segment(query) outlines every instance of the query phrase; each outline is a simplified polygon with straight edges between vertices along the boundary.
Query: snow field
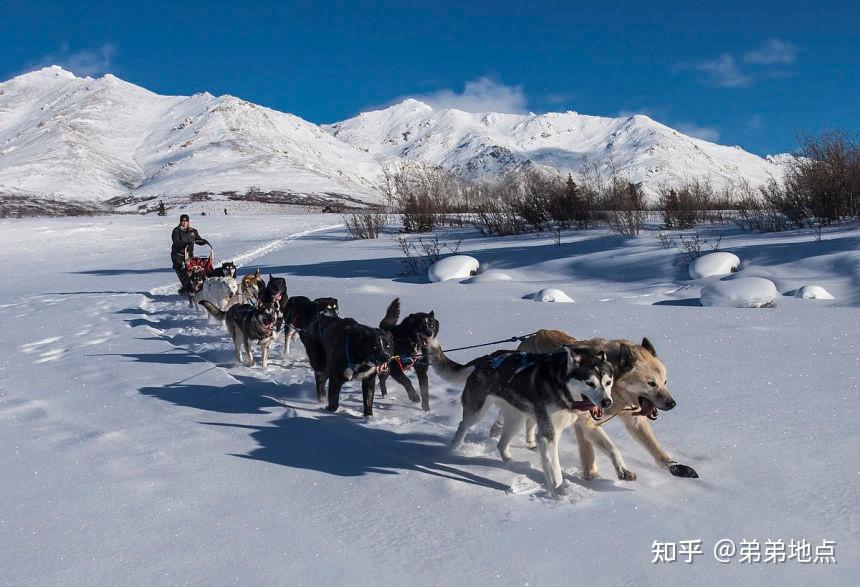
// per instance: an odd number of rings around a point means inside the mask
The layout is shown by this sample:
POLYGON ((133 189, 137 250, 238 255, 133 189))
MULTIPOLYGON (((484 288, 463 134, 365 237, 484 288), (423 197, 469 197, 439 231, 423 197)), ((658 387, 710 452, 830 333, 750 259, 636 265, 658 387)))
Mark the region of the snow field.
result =
MULTIPOLYGON (((237 366, 231 343, 222 327, 178 298, 167 256, 171 220, 149 217, 0 221, 4 281, 0 341, 0 443, 7 448, 0 481, 7 494, 0 502, 0 576, 8 583, 273 583, 441 584, 454 580, 483 584, 621 583, 751 582, 758 584, 847 584, 857 572, 858 527, 856 516, 858 350, 857 231, 832 231, 818 244, 804 234, 728 235, 722 241, 747 262, 737 277, 767 277, 784 295, 812 282, 834 293, 836 301, 815 304, 783 295, 769 311, 697 306, 701 285, 689 281, 674 256, 651 238, 621 239, 598 231, 566 235, 560 248, 549 238, 485 239, 466 233, 461 251, 513 279, 468 287, 401 275, 399 254, 391 233, 375 241, 351 242, 328 216, 191 218, 222 260, 240 259, 240 275, 257 268, 287 278, 290 295, 337 296, 344 315, 374 326, 393 297, 400 296, 404 313, 434 310, 441 323, 440 340, 449 349, 555 326, 581 337, 650 338, 669 371, 669 386, 679 406, 653 423, 656 436, 674 458, 697 469, 701 480, 676 479, 660 469, 615 420, 605 426, 639 480, 618 482, 605 455, 597 456, 602 479, 583 480, 572 434, 562 441, 561 459, 571 496, 555 502, 543 491, 539 458, 515 438, 512 463, 502 463, 487 432, 491 417, 475 426, 458 453, 446 449, 459 418, 458 390, 431 376, 431 413, 424 413, 389 379, 391 396, 377 400, 373 419, 360 418, 360 387, 347 388, 338 415, 320 410, 300 343, 285 360, 278 341, 269 370, 237 366), (838 565, 717 564, 708 552, 720 538, 836 540, 838 565), (652 565, 652 541, 703 539, 705 554, 692 564, 652 565), (522 296, 546 287, 564 289, 577 304, 533 304, 522 296)), ((503 346, 452 353, 461 362, 503 346)))

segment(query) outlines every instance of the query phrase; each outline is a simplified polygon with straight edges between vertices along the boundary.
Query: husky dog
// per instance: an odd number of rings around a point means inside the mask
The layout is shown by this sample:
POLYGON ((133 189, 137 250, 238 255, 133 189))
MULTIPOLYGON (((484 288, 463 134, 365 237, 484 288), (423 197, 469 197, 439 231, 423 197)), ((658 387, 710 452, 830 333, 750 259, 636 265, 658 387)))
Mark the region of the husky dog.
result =
POLYGON ((265 287, 265 283, 261 278, 260 268, 258 268, 254 274, 249 274, 242 277, 241 284, 242 303, 256 302, 260 291, 265 287))
POLYGON ((337 318, 339 310, 337 299, 328 297, 324 298, 318 298, 312 301, 304 296, 291 296, 284 307, 283 318, 285 326, 285 336, 284 359, 289 355, 291 343, 295 338, 302 338, 304 332, 309 324, 316 316, 323 315, 337 318))
MULTIPOLYGON (((400 302, 398 297, 388 307, 385 316, 380 323, 380 329, 391 332, 394 342, 394 354, 400 358, 390 364, 390 375, 404 387, 410 400, 415 403, 420 401, 423 411, 429 411, 429 393, 428 374, 429 366, 425 359, 428 345, 439 333, 439 323, 432 311, 428 313, 414 313, 406 316, 400 324, 397 323, 400 312, 400 302), (405 371, 414 366, 419 383, 420 399, 405 371)), ((379 376, 380 390, 383 397, 387 394, 386 384, 388 373, 382 372, 379 376)))
POLYGON ((207 300, 200 302, 213 317, 224 322, 234 342, 237 362, 243 364, 241 352, 243 346, 247 357, 248 367, 253 367, 255 362, 251 349, 251 342, 257 342, 262 348, 262 365, 265 369, 268 365, 268 348, 274 337, 275 319, 268 313, 249 304, 235 304, 225 312, 220 310, 207 300))
POLYGON ((236 264, 232 261, 228 261, 222 263, 221 267, 215 269, 212 274, 213 277, 227 277, 235 279, 237 271, 236 264))
POLYGON ((206 300, 210 302, 222 311, 226 311, 231 306, 238 302, 238 283, 233 277, 209 277, 204 283, 202 289, 194 296, 197 303, 206 300))
POLYGON ((308 358, 315 375, 318 400, 322 403, 326 398, 326 382, 328 384, 326 409, 333 412, 339 408, 340 390, 345 382, 355 379, 361 380, 363 399, 363 414, 368 417, 372 415, 376 375, 378 371, 385 368, 393 353, 393 339, 389 332, 359 324, 354 319, 325 316, 317 316, 307 327, 303 340, 308 358))
POLYGON ((455 449, 461 445, 469 428, 479 421, 491 403, 497 403, 502 409, 505 417, 503 430, 497 447, 503 461, 510 461, 509 443, 528 416, 537 422, 539 452, 548 489, 555 494, 565 494, 558 452, 558 441, 562 431, 574 422, 577 410, 608 409, 612 404, 611 392, 615 374, 603 351, 590 348, 566 347, 559 352, 542 354, 501 351, 474 359, 463 366, 447 358, 435 339, 429 347, 431 363, 442 377, 450 381, 461 381, 466 378, 461 400, 463 408, 463 417, 450 446, 455 449))
POLYGON ((195 296, 202 290, 206 277, 204 270, 200 267, 193 267, 190 273, 185 275, 182 281, 182 289, 179 291, 186 296, 189 302, 189 307, 196 307, 194 301, 195 296))
MULTIPOLYGON (((658 465, 667 468, 673 476, 697 478, 698 474, 692 467, 678 463, 668 455, 658 442, 648 421, 658 418, 658 410, 670 410, 677 405, 667 387, 667 369, 657 355, 653 344, 645 337, 639 345, 629 341, 620 339, 608 340, 597 338, 585 341, 578 341, 568 334, 558 330, 539 330, 535 335, 522 342, 518 350, 532 352, 550 352, 571 344, 602 349, 606 351, 611 362, 618 359, 621 349, 625 346, 629 347, 635 356, 634 368, 617 377, 613 391, 614 403, 611 415, 617 414, 629 432, 652 456, 658 465)), ((602 426, 594 426, 587 413, 582 413, 575 426, 584 478, 592 478, 598 476, 594 455, 593 443, 597 445, 610 457, 619 479, 636 480, 636 475, 627 468, 619 450, 609 437, 602 426)), ((527 446, 534 447, 534 426, 527 426, 527 446)), ((501 431, 501 423, 498 419, 490 433, 501 431)))
POLYGON ((287 301, 287 290, 286 279, 279 277, 273 277, 270 273, 269 281, 259 293, 257 299, 256 306, 271 314, 276 320, 276 330, 280 330, 283 323, 283 306, 287 301))

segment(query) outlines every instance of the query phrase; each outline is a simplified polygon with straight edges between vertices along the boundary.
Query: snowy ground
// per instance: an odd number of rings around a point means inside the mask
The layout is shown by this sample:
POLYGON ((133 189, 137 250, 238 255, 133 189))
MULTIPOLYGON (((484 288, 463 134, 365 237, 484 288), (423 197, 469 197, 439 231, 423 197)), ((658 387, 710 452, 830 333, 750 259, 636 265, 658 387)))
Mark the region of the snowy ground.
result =
MULTIPOLYGON (((222 326, 180 302, 167 258, 171 221, 154 217, 0 220, 0 269, 5 277, 0 308, 0 442, 4 455, 0 476, 0 582, 12 584, 221 583, 271 584, 539 584, 704 583, 738 580, 760 584, 848 584, 856 574, 860 527, 858 511, 858 333, 860 329, 860 230, 833 230, 818 244, 807 234, 743 235, 727 229, 721 245, 743 261, 739 276, 767 276, 783 294, 771 309, 699 308, 698 291, 709 280, 691 281, 674 250, 664 250, 652 233, 629 239, 598 232, 568 235, 559 248, 548 238, 491 239, 465 232, 461 251, 512 277, 511 281, 435 282, 401 276, 400 254, 392 236, 358 243, 346 239, 335 215, 194 217, 202 236, 212 241, 220 258, 286 277, 292 294, 339 297, 342 314, 376 325, 393 296, 401 296, 405 313, 433 309, 441 322, 442 343, 451 348, 556 326, 580 337, 650 337, 669 370, 669 386, 679 406, 655 422, 656 433, 674 458, 699 470, 699 480, 678 479, 659 469, 615 421, 606 425, 639 480, 616 482, 608 459, 597 457, 604 479, 585 481, 578 474, 578 456, 571 433, 561 449, 572 496, 555 502, 542 489, 538 457, 514 441, 515 464, 503 464, 486 434, 489 420, 474 429, 460 453, 445 448, 459 418, 457 390, 431 378, 431 414, 418 411, 395 382, 369 422, 360 417, 360 393, 354 388, 336 416, 320 411, 300 344, 285 361, 279 343, 270 369, 237 367, 222 326), (712 547, 722 539, 772 540, 836 541, 837 564, 715 562, 712 547), (704 553, 691 563, 652 564, 652 542, 702 539, 704 553), (565 291, 576 303, 541 303, 522 298, 550 286, 565 291), (807 283, 824 286, 836 301, 795 299, 790 293, 807 283)), ((456 353, 464 361, 483 350, 456 353)))

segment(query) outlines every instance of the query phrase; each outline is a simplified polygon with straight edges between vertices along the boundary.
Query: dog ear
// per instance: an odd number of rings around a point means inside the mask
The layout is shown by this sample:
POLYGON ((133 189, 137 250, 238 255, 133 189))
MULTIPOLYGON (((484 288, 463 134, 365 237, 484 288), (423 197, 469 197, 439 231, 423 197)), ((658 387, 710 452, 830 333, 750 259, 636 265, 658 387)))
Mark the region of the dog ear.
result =
POLYGON ((434 318, 435 318, 435 313, 432 309, 429 313, 429 317, 434 318))
POLYGON ((579 355, 572 349, 570 347, 564 346, 562 352, 556 353, 552 356, 558 356, 558 359, 553 361, 555 367, 553 371, 558 382, 565 382, 567 379, 571 371, 575 369, 580 360, 579 355))
POLYGON ((589 351, 591 349, 586 349, 575 347, 571 345, 562 345, 562 348, 565 352, 565 371, 563 374, 563 378, 564 378, 581 363, 584 353, 589 351))
POLYGON ((655 357, 657 356, 656 350, 650 341, 646 336, 642 341, 641 346, 655 357))
POLYGON ((617 376, 631 371, 635 365, 636 359, 634 354, 630 346, 626 344, 620 344, 620 354, 618 366, 619 370, 617 376))

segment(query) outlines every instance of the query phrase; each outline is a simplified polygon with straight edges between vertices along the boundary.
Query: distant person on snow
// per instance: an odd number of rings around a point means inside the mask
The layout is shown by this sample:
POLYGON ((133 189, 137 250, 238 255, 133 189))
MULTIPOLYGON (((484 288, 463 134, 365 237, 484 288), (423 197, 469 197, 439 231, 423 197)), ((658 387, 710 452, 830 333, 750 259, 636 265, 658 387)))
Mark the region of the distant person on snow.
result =
MULTIPOLYGON (((179 225, 172 230, 172 239, 171 256, 172 266, 182 284, 184 273, 185 261, 194 256, 194 245, 209 245, 208 241, 201 238, 195 229, 190 227, 190 217, 186 214, 182 214, 179 221, 179 225)), ((181 289, 179 293, 183 293, 181 289)))

